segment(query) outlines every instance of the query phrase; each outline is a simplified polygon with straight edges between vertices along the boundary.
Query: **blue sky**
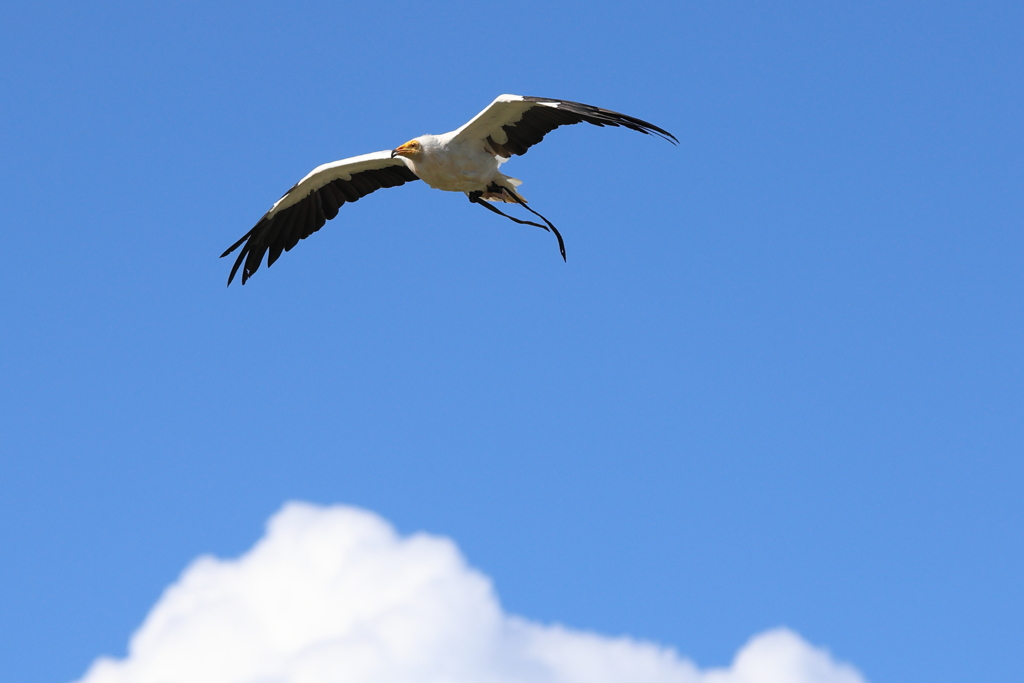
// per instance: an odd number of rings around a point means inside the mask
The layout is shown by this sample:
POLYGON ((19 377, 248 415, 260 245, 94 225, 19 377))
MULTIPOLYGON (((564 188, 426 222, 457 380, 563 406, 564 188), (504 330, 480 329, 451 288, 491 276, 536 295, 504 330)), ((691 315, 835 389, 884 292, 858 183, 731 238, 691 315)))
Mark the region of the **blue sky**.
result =
POLYGON ((0 679, 71 682, 99 655, 119 655, 163 590, 200 554, 234 557, 257 541, 268 518, 289 499, 373 509, 405 533, 421 530, 454 538, 470 563, 492 579, 506 611, 532 619, 670 644, 702 666, 723 665, 750 636, 782 624, 857 666, 869 681, 1009 680, 1018 669, 1024 570, 1024 329, 1021 6, 1010 3, 515 3, 354 4, 150 3, 33 3, 6 7, 0 22, 0 184, 5 242, 0 273, 0 507, 0 679), (654 121, 681 139, 678 147, 627 131, 578 126, 560 130, 504 169, 566 238, 567 264, 549 234, 484 213, 461 197, 414 184, 363 199, 243 287, 223 288, 231 263, 217 258, 295 181, 321 162, 393 147, 418 134, 453 130, 502 92, 568 98, 654 121))

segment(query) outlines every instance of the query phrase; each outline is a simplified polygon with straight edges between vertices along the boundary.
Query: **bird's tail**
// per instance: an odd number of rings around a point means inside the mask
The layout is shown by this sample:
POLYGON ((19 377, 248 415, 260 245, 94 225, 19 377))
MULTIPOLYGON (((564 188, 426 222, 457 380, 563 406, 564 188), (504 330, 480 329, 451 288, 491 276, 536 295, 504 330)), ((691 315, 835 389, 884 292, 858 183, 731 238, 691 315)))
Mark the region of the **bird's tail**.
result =
POLYGON ((500 175, 498 179, 493 183, 501 186, 505 189, 501 191, 495 191, 489 190, 483 193, 481 198, 493 202, 516 203, 524 203, 527 201, 515 189, 522 184, 521 180, 508 176, 500 175), (507 194, 508 191, 518 197, 521 202, 518 202, 507 194))

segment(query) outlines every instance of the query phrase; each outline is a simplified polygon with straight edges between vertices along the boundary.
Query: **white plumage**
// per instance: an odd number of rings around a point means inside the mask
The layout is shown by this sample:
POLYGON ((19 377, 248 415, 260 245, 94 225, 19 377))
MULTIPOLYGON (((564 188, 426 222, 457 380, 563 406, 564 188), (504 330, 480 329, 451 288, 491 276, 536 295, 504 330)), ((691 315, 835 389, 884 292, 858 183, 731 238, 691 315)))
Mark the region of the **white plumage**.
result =
POLYGON ((612 111, 570 101, 502 94, 475 117, 457 130, 441 135, 422 135, 394 149, 350 158, 317 167, 282 196, 249 232, 221 255, 226 256, 242 245, 228 279, 229 286, 243 262, 242 284, 257 270, 268 251, 267 266, 272 265, 281 254, 334 218, 343 203, 354 201, 382 187, 393 187, 419 179, 435 189, 465 193, 471 201, 518 223, 531 225, 552 231, 558 239, 561 255, 565 258, 564 243, 556 228, 545 218, 529 207, 515 189, 522 182, 500 172, 500 165, 515 155, 521 155, 557 126, 586 122, 600 126, 621 126, 647 134, 654 134, 676 144, 675 136, 650 123, 612 111), (512 217, 491 206, 487 201, 517 203, 544 220, 545 225, 512 217))
POLYGON ((464 192, 484 191, 493 181, 504 182, 505 176, 499 172, 499 167, 505 159, 498 158, 480 138, 455 139, 455 132, 439 136, 427 135, 418 137, 395 150, 393 154, 402 155, 413 172, 428 185, 433 188, 447 191, 464 192))

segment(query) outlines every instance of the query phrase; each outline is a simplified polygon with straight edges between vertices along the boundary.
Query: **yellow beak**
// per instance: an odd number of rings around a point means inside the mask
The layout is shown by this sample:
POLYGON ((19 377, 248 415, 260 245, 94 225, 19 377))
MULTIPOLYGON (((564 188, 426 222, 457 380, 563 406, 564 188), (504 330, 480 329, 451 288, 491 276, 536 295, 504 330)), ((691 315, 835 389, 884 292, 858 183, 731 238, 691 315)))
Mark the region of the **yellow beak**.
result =
POLYGON ((405 156, 414 153, 416 147, 411 143, 405 143, 392 151, 391 158, 398 156, 405 156))

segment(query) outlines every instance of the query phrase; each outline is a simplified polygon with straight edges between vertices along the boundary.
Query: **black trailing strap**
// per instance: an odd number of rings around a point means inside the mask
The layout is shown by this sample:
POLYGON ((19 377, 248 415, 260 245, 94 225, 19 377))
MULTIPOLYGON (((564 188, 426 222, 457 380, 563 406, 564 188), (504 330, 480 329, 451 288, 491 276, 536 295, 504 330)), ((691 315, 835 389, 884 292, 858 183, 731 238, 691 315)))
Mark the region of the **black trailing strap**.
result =
POLYGON ((505 217, 518 224, 529 225, 540 228, 553 233, 558 241, 560 253, 564 261, 566 261, 566 253, 563 239, 556 227, 550 221, 527 205, 515 192, 493 183, 487 190, 491 192, 501 192, 543 220, 548 225, 543 225, 530 221, 518 219, 503 212, 481 198, 484 192, 478 191, 469 193, 469 200, 482 206, 492 212, 505 217))

